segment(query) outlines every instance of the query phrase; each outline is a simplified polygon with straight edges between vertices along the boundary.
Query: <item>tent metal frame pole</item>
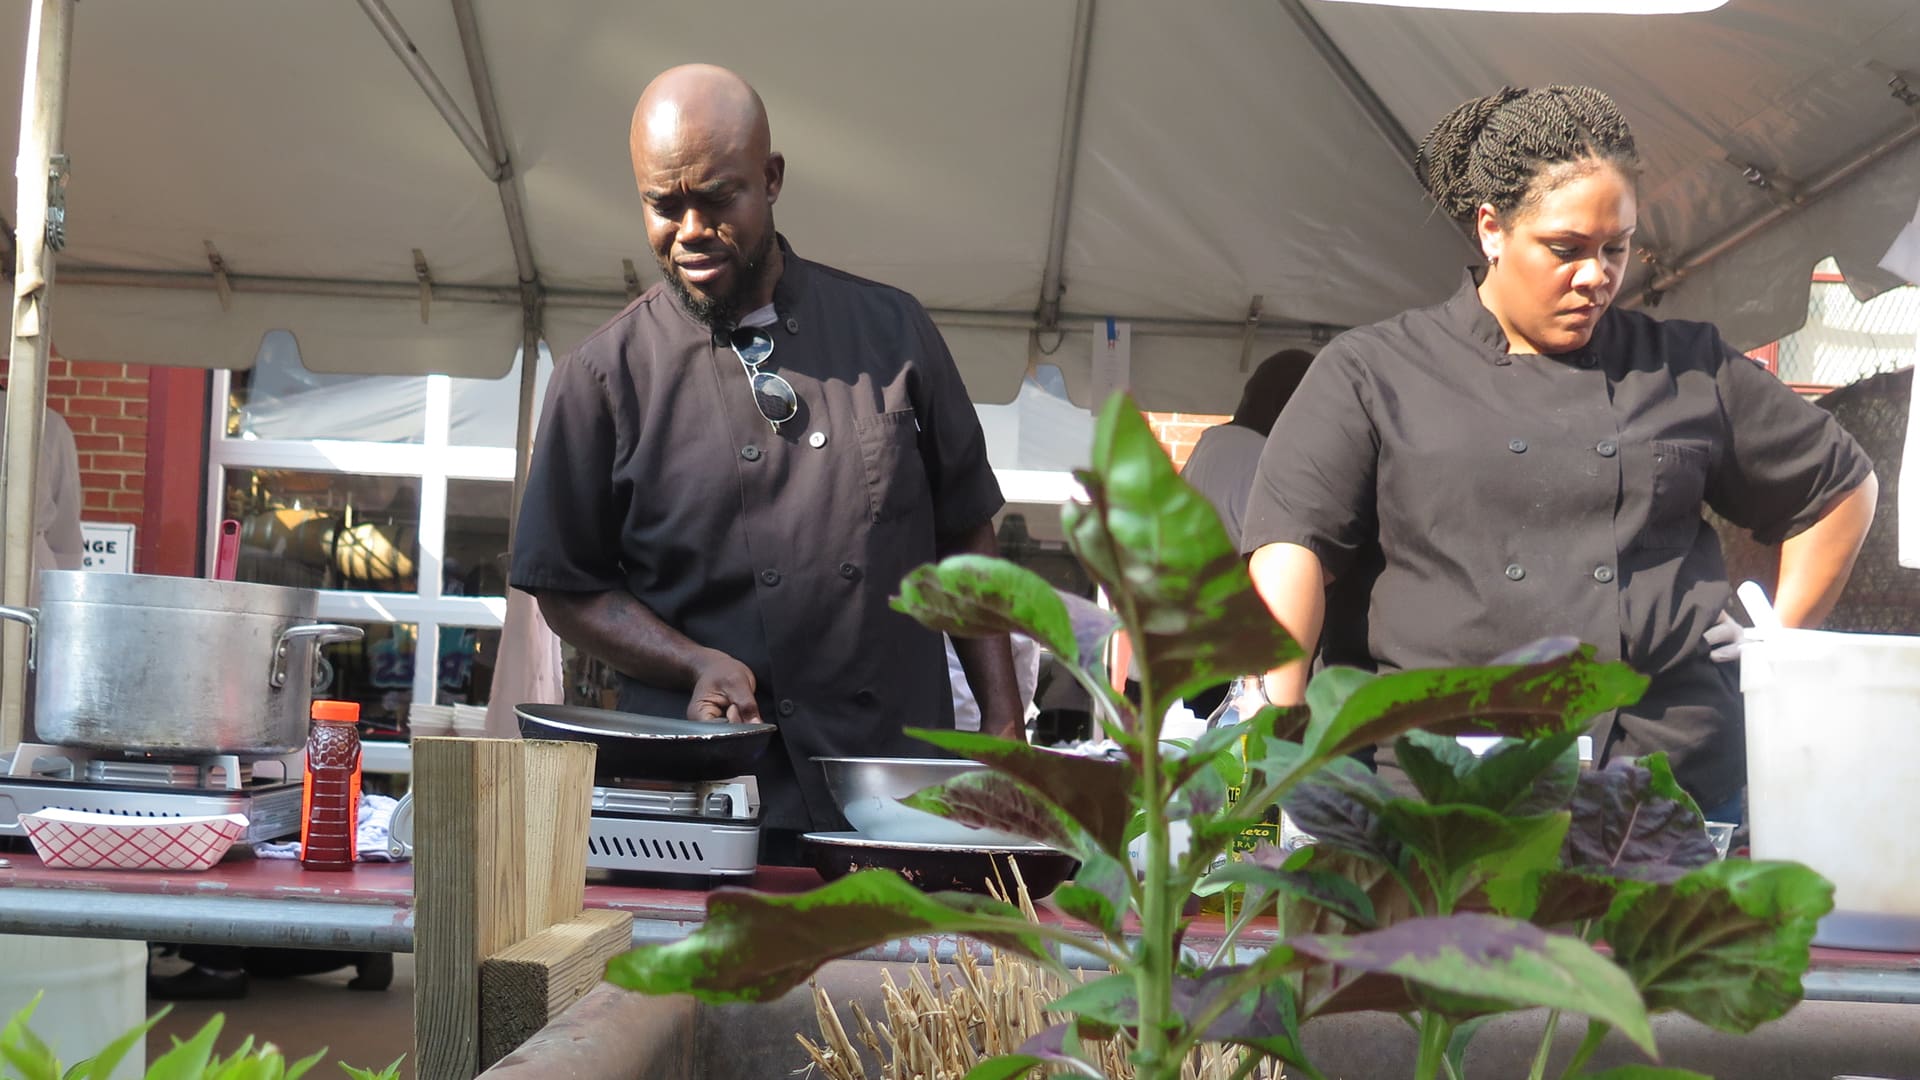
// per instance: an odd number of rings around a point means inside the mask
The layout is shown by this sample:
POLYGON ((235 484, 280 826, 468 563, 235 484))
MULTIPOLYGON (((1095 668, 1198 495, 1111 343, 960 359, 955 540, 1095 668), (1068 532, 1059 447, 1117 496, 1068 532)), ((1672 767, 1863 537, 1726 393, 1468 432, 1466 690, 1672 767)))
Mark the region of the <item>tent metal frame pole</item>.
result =
POLYGON ((541 340, 543 336, 541 312, 542 301, 536 290, 528 286, 528 313, 525 319, 519 364, 519 375, 513 484, 510 497, 509 536, 509 551, 516 531, 526 482, 529 471, 541 340))
POLYGON ((1077 165, 1080 154, 1080 140, 1088 73, 1095 0, 1077 0, 1067 89, 1051 213, 1048 244, 1036 320, 1041 329, 1051 331, 1058 322, 1064 288, 1064 261, 1077 165))
MULTIPOLYGON (((471 0, 452 0, 452 6, 486 141, 494 166, 490 176, 497 184, 519 280, 523 285, 532 284, 537 290, 539 278, 532 251, 524 206, 518 186, 518 180, 504 132, 474 7, 471 0)), ((537 327, 537 311, 530 299, 526 306, 527 314, 537 327)))
MULTIPOLYGON (((418 281, 396 282, 343 279, 303 278, 228 273, 227 282, 233 293, 303 295, 354 299, 419 300, 418 281)), ((62 282, 78 285, 208 291, 214 286, 208 273, 132 270, 107 267, 87 266, 61 270, 62 282)), ((435 281, 432 286, 434 300, 521 306, 521 292, 513 285, 491 286, 464 285, 435 281)))
MULTIPOLYGON (((234 293, 305 295, 347 299, 418 301, 417 282, 300 278, 229 273, 228 284, 234 293)), ((62 282, 72 285, 168 289, 201 292, 212 288, 208 275, 189 272, 133 270, 98 267, 63 269, 62 282)), ((1246 321, 1122 316, 1138 335, 1240 339, 1246 331, 1246 321)), ((1032 331, 1040 329, 1032 312, 930 307, 929 314, 943 327, 1032 331)), ((610 315, 630 302, 624 291, 543 287, 537 291, 541 309, 603 310, 610 315)), ((436 301, 525 306, 525 294, 512 286, 461 285, 436 282, 433 287, 436 301)), ((1301 337, 1324 343, 1345 327, 1262 316, 1258 333, 1301 337)), ((1078 331, 1107 317, 1090 313, 1060 312, 1054 330, 1078 331)))
POLYGON ((1281 9, 1291 17, 1306 38, 1347 92, 1350 98, 1366 115, 1372 125, 1413 173, 1417 166, 1418 145, 1363 75, 1300 0, 1277 0, 1281 9))
MULTIPOLYGON (((1401 159, 1416 182, 1420 182, 1418 171, 1418 144, 1377 92, 1301 0, 1277 0, 1280 7, 1294 21, 1301 32, 1381 137, 1401 159)), ((1455 221, 1456 229, 1477 255, 1480 251, 1480 246, 1470 227, 1455 221)))
POLYGON ((1920 114, 1906 124, 1878 140, 1860 153, 1827 170, 1801 187, 1789 201, 1774 204, 1761 213, 1715 238, 1686 256, 1676 265, 1659 269, 1653 278, 1627 306, 1653 302, 1698 270, 1730 253, 1772 226, 1804 210, 1881 160, 1920 138, 1920 114))
POLYGON ((462 48, 486 142, 496 166, 495 179, 519 281, 517 300, 521 308, 523 328, 514 451, 515 470, 510 502, 509 541, 510 550, 530 465, 532 427, 545 296, 532 252, 524 205, 500 114, 473 0, 451 0, 462 48))
MULTIPOLYGON (((0 506, 5 510, 4 575, 0 580, 0 602, 20 609, 30 603, 47 367, 52 341, 51 292, 55 272, 53 254, 60 244, 49 242, 48 222, 54 158, 62 153, 75 0, 36 0, 31 13, 16 165, 17 201, 14 295, 4 451, 0 464, 0 506)), ((10 750, 23 739, 29 651, 28 626, 8 620, 0 644, 0 751, 10 750)))
POLYGON ((498 179, 500 167, 482 135, 466 117, 383 0, 359 0, 360 6, 482 170, 492 179, 498 179))

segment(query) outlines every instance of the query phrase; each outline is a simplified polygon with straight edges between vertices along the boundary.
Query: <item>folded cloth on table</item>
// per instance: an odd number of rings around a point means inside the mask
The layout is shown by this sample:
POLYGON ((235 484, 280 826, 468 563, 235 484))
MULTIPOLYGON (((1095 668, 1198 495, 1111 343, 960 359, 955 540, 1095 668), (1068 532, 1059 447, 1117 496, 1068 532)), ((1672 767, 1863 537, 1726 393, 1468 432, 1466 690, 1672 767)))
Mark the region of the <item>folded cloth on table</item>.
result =
MULTIPOLYGON (((378 794, 363 794, 360 800, 356 841, 358 862, 395 862, 388 847, 392 814, 399 800, 378 794)), ((265 859, 298 859, 302 848, 298 841, 256 843, 254 847, 257 857, 265 859)))

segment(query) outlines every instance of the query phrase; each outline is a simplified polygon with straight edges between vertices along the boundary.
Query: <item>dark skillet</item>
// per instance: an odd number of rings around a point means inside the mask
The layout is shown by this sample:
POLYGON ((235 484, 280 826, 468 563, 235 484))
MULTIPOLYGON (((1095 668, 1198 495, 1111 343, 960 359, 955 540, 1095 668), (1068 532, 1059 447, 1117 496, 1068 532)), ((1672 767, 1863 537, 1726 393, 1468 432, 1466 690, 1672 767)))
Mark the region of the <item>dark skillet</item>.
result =
POLYGON ((987 895, 989 882, 998 884, 1009 896, 1018 890, 1011 864, 1016 862, 1031 899, 1044 899, 1077 870, 1079 862, 1070 855, 1044 847, 966 847, 958 845, 881 841, 850 832, 808 833, 805 838, 814 866, 827 882, 862 869, 891 869, 925 892, 962 891, 987 895))
POLYGON ((694 781, 728 779, 749 774, 777 730, 768 724, 734 724, 642 715, 579 706, 524 704, 515 708, 523 738, 590 742, 598 747, 594 772, 597 779, 614 778, 663 781, 694 781))

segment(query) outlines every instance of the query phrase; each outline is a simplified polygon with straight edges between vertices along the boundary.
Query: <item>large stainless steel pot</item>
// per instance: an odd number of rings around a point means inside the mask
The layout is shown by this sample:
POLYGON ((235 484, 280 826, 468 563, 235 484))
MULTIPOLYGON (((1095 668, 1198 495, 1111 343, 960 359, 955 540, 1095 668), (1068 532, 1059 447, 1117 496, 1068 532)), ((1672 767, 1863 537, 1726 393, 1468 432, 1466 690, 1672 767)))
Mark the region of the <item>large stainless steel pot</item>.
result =
POLYGON ((29 666, 38 673, 33 722, 41 741, 98 751, 185 755, 223 753, 260 757, 296 751, 306 742, 318 645, 363 637, 359 627, 315 622, 319 596, 311 590, 193 578, 48 570, 40 575, 41 604, 36 610, 0 606, 0 617, 26 623, 30 629, 29 666))

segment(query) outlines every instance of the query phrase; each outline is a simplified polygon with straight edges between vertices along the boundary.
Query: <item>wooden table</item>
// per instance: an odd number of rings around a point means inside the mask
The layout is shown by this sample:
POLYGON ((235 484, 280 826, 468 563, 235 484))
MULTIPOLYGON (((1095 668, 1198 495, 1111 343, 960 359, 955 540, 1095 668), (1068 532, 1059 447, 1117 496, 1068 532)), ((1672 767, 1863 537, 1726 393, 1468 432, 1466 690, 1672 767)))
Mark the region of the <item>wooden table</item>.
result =
MULTIPOLYGON (((204 873, 48 870, 32 854, 6 853, 11 869, 0 869, 0 933, 365 951, 410 952, 413 948, 412 875, 410 864, 361 863, 349 872, 307 872, 294 860, 227 861, 204 873)), ((1816 948, 1805 984, 1808 999, 1920 1004, 1920 955, 1816 948)), ((585 891, 585 906, 632 912, 636 945, 682 939, 704 920, 705 891, 590 884, 585 891)), ((979 949, 975 943, 953 935, 920 935, 868 949, 850 958, 887 961, 923 961, 931 953, 950 960, 958 949, 979 949)), ((751 881, 754 889, 793 894, 815 887, 821 879, 812 870, 767 867, 751 881)), ((1189 933, 1187 943, 1203 949, 1222 934, 1218 918, 1202 916, 1189 933)), ((1272 942, 1272 927, 1256 925, 1243 939, 1254 950, 1272 942)), ((1064 922, 1066 918, 1042 903, 1042 919, 1064 922)))

